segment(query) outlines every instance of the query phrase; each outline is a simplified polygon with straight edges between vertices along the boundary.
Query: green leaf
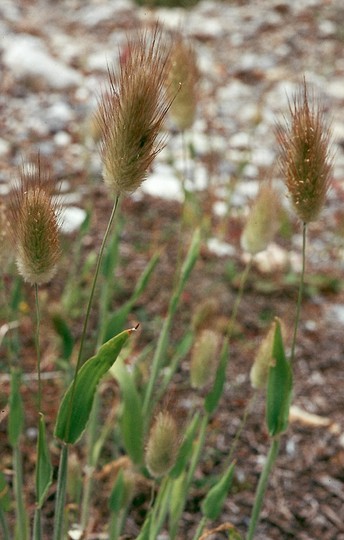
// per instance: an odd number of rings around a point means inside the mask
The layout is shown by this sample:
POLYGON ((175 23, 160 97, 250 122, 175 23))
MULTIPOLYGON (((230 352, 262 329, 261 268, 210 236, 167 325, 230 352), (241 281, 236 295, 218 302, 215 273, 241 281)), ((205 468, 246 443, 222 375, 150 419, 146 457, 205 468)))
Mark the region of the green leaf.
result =
POLYGON ((66 321, 62 317, 62 316, 58 314, 54 314, 52 318, 53 325, 55 330, 61 339, 62 345, 62 359, 68 360, 72 353, 74 344, 74 340, 71 332, 66 321))
POLYGON ((293 381, 291 364, 287 360, 285 355, 281 330, 280 323, 277 319, 272 353, 275 365, 270 367, 268 378, 266 405, 266 418, 268 429, 270 436, 274 436, 286 431, 288 424, 289 410, 291 401, 293 381))
POLYGON ((226 472, 216 484, 212 487, 203 501, 201 506, 204 516, 211 520, 216 520, 220 515, 233 479, 234 469, 235 463, 233 462, 229 467, 226 472))
POLYGON ((150 512, 146 518, 141 530, 140 534, 137 536, 136 540, 151 540, 150 534, 150 530, 152 521, 152 513, 150 512))
POLYGON ((187 487, 186 471, 183 471, 181 475, 173 481, 172 491, 171 492, 169 504, 169 530, 171 538, 175 538, 176 533, 180 521, 180 517, 183 511, 187 495, 185 492, 186 485, 187 487))
POLYGON ((20 393, 21 379, 21 371, 17 369, 12 369, 11 374, 11 384, 9 402, 9 412, 8 431, 8 435, 9 441, 12 447, 14 447, 18 444, 20 436, 22 432, 24 421, 24 416, 23 405, 20 393))
POLYGON ((8 511, 10 506, 9 488, 8 487, 4 474, 0 471, 0 506, 3 511, 8 511))
POLYGON ((200 231, 201 230, 197 229, 194 234, 191 243, 187 256, 182 266, 181 270, 181 274, 179 288, 181 292, 183 290, 189 278, 195 264, 198 258, 200 249, 201 237, 200 231))
POLYGON ((37 448, 36 480, 36 499, 38 508, 41 508, 45 500, 46 494, 52 482, 52 467, 46 438, 45 423, 43 414, 40 414, 37 448))
POLYGON ((136 388, 133 378, 120 359, 113 368, 111 372, 118 382, 120 386, 123 408, 120 420, 120 427, 124 445, 126 450, 132 461, 136 464, 142 463, 144 450, 143 419, 142 412, 142 402, 139 394, 136 388))
POLYGON ((111 367, 116 360, 123 346, 134 329, 129 329, 119 334, 100 347, 98 353, 85 362, 77 375, 76 382, 72 382, 64 396, 59 409, 54 435, 66 443, 73 444, 80 438, 86 427, 92 407, 95 392, 100 380, 111 367))
POLYGON ((222 395, 226 378, 226 371, 229 359, 229 344, 228 339, 225 339, 220 355, 219 365, 218 365, 212 390, 206 396, 204 405, 206 412, 210 415, 215 411, 218 405, 220 399, 222 395))
POLYGON ((124 495, 124 480, 123 469, 120 469, 118 474, 113 488, 108 501, 110 511, 118 514, 122 507, 124 495))

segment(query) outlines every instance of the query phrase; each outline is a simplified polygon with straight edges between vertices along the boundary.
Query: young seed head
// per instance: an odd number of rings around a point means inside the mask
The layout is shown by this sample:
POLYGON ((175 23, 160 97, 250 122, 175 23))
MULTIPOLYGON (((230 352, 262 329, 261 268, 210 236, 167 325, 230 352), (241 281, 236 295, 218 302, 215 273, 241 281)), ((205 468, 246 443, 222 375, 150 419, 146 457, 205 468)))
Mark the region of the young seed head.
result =
POLYGON ((241 247, 246 251, 252 255, 264 250, 272 240, 278 228, 279 223, 279 219, 280 204, 278 192, 272 186, 271 182, 264 182, 260 188, 256 199, 251 209, 245 226, 241 236, 241 247))
POLYGON ((151 429, 146 449, 145 459, 146 465, 151 475, 157 478, 167 474, 171 469, 175 462, 179 445, 179 440, 176 422, 169 412, 163 411, 158 414, 151 429))
POLYGON ((116 197, 123 193, 129 193, 137 189, 146 177, 147 171, 156 155, 164 146, 163 141, 158 139, 159 132, 170 105, 165 86, 167 55, 163 46, 161 31, 156 27, 151 36, 147 31, 137 35, 135 39, 127 41, 127 54, 121 63, 118 77, 114 70, 109 69, 109 87, 101 97, 96 115, 102 137, 101 144, 101 153, 103 165, 103 178, 111 193, 116 197))
POLYGON ((177 126, 181 131, 191 127, 195 118, 197 103, 197 96, 196 89, 198 78, 198 73, 195 54, 191 46, 187 44, 179 37, 178 41, 175 40, 170 56, 168 77, 167 80, 167 88, 172 102, 170 110, 171 115, 177 126))
MULTIPOLYGON (((254 360, 250 373, 250 379, 252 387, 256 389, 262 389, 266 387, 268 376, 270 366, 272 366, 274 361, 272 356, 274 337, 277 323, 278 319, 276 318, 271 324, 267 334, 261 343, 254 360)), ((282 325, 282 331, 285 329, 282 325)))
POLYGON ((52 185, 48 171, 43 167, 38 157, 29 169, 22 168, 20 176, 20 182, 11 195, 10 202, 10 213, 13 226, 13 234, 16 251, 16 261, 19 272, 25 280, 32 284, 40 284, 48 282, 53 276, 56 271, 56 267, 60 254, 60 246, 58 233, 61 208, 60 204, 52 199, 52 185))
POLYGON ((329 151, 330 130, 324 119, 324 113, 318 102, 310 103, 305 80, 289 108, 290 112, 290 120, 286 120, 284 125, 277 126, 276 132, 281 154, 280 159, 280 166, 297 216, 305 223, 316 220, 324 204, 330 182, 332 163, 329 151))
POLYGON ((203 329, 200 333, 194 344, 191 357, 190 372, 190 379, 192 388, 202 389, 203 388, 212 382, 217 362, 217 357, 219 349, 219 341, 220 343, 219 335, 215 332, 208 329, 203 329))

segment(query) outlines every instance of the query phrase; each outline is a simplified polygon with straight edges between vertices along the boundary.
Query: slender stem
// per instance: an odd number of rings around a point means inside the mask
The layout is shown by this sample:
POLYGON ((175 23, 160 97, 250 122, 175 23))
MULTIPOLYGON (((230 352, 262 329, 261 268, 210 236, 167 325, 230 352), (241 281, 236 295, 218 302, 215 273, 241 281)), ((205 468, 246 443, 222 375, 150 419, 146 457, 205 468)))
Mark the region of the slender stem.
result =
POLYGON ((54 528, 53 540, 63 540, 64 526, 64 511, 67 477, 68 453, 68 445, 64 444, 61 450, 57 484, 56 497, 55 513, 54 528))
POLYGON ((234 437, 233 441, 231 445, 230 451, 226 459, 223 468, 224 471, 229 466, 232 461, 234 453, 238 444, 242 432, 246 424, 248 416, 255 403, 257 396, 257 391, 255 391, 253 395, 247 404, 245 408, 243 416, 238 429, 234 437))
POLYGON ((33 540, 42 540, 42 536, 41 517, 41 509, 36 507, 35 511, 33 529, 33 534, 32 536, 33 540))
POLYGON ((24 491, 23 486, 22 465, 21 454, 18 443, 13 447, 14 469, 14 488, 16 504, 16 529, 15 538, 22 540, 28 540, 29 536, 27 516, 25 508, 24 498, 23 495, 24 491))
POLYGON ((299 324, 302 300, 304 287, 305 268, 306 258, 306 241, 307 223, 303 223, 302 246, 302 268, 301 272, 299 288, 297 304, 294 329, 291 351, 290 361, 293 362, 295 356, 295 352, 297 332, 299 324))
POLYGON ((206 434, 206 430, 209 420, 209 415, 205 414, 202 419, 194 452, 193 453, 189 469, 186 476, 185 482, 185 486, 183 490, 183 500, 179 506, 179 511, 178 515, 175 515, 173 521, 170 525, 170 540, 174 540, 177 534, 179 520, 182 513, 184 509, 191 483, 194 477, 195 471, 200 459, 202 451, 204 446, 206 434))
POLYGON ((165 476, 163 479, 159 489, 158 497, 157 497, 153 508, 151 524, 149 536, 150 540, 154 540, 157 538, 163 522, 166 516, 170 493, 172 485, 168 476, 165 476))
MULTIPOLYGON (((36 317, 35 345, 36 350, 37 364, 38 391, 37 406, 39 415, 42 411, 42 388, 41 365, 40 333, 41 318, 37 283, 35 283, 34 286, 35 299, 36 317)), ((33 540, 41 540, 42 536, 41 521, 41 509, 36 506, 34 517, 33 532, 32 536, 33 540)), ((39 456, 36 462, 36 485, 40 484, 39 477, 40 469, 38 463, 39 456)), ((35 495, 38 497, 38 494, 35 495)))
POLYGON ((207 521, 207 519, 204 515, 198 525, 198 526, 195 534, 193 538, 193 540, 198 540, 203 531, 207 521))
POLYGON ((143 406, 143 417, 147 426, 150 420, 150 412, 152 408, 152 396, 154 388, 155 383, 159 373, 162 356, 165 351, 167 341, 173 315, 175 314, 170 309, 161 330, 152 363, 151 373, 148 381, 148 385, 146 390, 145 395, 143 406))
POLYGON ((239 286, 238 293, 237 293, 232 312, 227 328, 227 335, 229 340, 231 338, 237 316, 239 306, 241 302, 243 296, 244 290, 249 273, 252 266, 253 258, 251 256, 241 276, 239 286))
POLYGON ((262 472, 259 481, 255 497, 255 500, 251 516, 250 524, 248 534, 245 540, 253 540, 256 528, 258 523, 264 497, 268 483, 269 476, 271 472, 277 457, 279 450, 280 442, 280 438, 279 436, 273 439, 272 438, 270 449, 262 472))
POLYGON ((40 338, 40 323, 41 319, 39 302, 38 293, 38 286, 36 282, 34 285, 35 296, 36 318, 35 344, 37 360, 38 389, 38 413, 43 412, 41 411, 42 391, 41 368, 40 338))
POLYGON ((3 534, 3 540, 10 540, 10 534, 7 522, 6 517, 3 510, 1 506, 0 507, 0 523, 3 534))

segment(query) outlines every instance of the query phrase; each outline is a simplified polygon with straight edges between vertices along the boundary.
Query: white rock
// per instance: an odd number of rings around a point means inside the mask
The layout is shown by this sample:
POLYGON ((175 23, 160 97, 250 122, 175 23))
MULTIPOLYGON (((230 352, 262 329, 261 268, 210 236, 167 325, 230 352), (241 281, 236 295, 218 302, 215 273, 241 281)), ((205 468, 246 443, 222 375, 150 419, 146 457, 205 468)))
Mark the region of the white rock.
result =
POLYGON ((207 245, 209 251, 220 257, 228 256, 232 256, 234 255, 236 251, 234 246, 225 242, 221 241, 218 238, 214 237, 208 240, 207 245))
POLYGON ((8 154, 11 146, 9 142, 2 138, 0 138, 0 156, 4 156, 8 154))
POLYGON ((61 232, 65 234, 69 234, 78 230, 86 218, 86 211, 78 207, 73 206, 67 207, 63 209, 63 220, 61 226, 61 232))
POLYGON ((218 201, 214 203, 213 208, 213 214, 219 217, 223 217, 227 215, 228 213, 228 205, 226 202, 222 201, 218 201))
POLYGON ((173 171, 169 166, 162 164, 157 164, 154 171, 143 183, 140 189, 145 193, 152 196, 169 200, 173 200, 181 202, 184 200, 184 196, 180 180, 176 176, 173 171))
POLYGON ((54 136, 54 140, 55 144, 59 147, 63 147, 68 146, 71 144, 71 135, 65 131, 58 131, 54 136))
POLYGON ((344 325, 344 304, 334 304, 328 308, 326 314, 326 318, 330 321, 334 321, 342 325, 344 325))
POLYGON ((50 55, 41 39, 30 35, 7 36, 3 41, 4 54, 3 55, 3 62, 7 67, 18 79, 35 78, 41 79, 51 88, 58 90, 80 85, 83 80, 82 76, 75 70, 67 66, 50 55))
POLYGON ((327 94, 337 99, 344 100, 344 78, 338 78, 328 82, 324 88, 327 94))

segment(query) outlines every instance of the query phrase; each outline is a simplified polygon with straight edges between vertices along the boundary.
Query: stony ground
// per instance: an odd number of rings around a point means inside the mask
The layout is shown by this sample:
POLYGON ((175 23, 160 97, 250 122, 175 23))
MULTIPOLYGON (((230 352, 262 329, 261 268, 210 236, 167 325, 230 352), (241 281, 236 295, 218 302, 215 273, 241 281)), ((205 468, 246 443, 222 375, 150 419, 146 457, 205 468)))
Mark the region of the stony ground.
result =
MULTIPOLYGON (((287 112, 288 100, 304 75, 324 104, 326 115, 331 118, 335 153, 333 186, 321 221, 311 226, 307 284, 295 370, 295 408, 269 488, 257 539, 344 540, 344 406, 343 335, 344 313, 343 274, 344 194, 342 180, 344 172, 344 7, 342 1, 301 0, 297 2, 273 0, 219 2, 203 1, 190 10, 138 7, 129 0, 1 0, 0 9, 0 194, 6 197, 22 159, 38 150, 50 160, 66 206, 64 229, 66 246, 84 218, 84 208, 93 209, 91 232, 86 243, 89 250, 99 244, 110 203, 101 184, 99 156, 90 134, 90 118, 109 64, 117 62, 117 52, 132 29, 153 24, 157 18, 169 31, 181 27, 195 48, 200 74, 198 114, 187 140, 193 149, 187 186, 196 195, 197 209, 187 217, 193 227, 200 209, 208 220, 208 240, 183 301, 183 312, 173 332, 177 341, 183 324, 206 295, 217 299, 213 325, 220 327, 230 314, 244 260, 238 243, 248 204, 264 176, 274 175, 276 184, 274 122, 287 112), (318 416, 308 418, 304 411, 318 416)), ((250 394, 248 375, 255 349, 272 315, 279 315, 292 327, 296 289, 296 274, 300 266, 300 232, 296 223, 289 217, 288 230, 256 261, 240 311, 233 345, 225 398, 209 430, 209 444, 198 479, 218 471, 234 436, 250 394)), ((159 156, 143 189, 122 204, 126 222, 122 248, 123 269, 120 277, 123 298, 155 247, 164 249, 158 275, 132 318, 143 318, 142 345, 158 332, 152 321, 164 315, 172 285, 176 251, 174 241, 181 212, 180 174, 184 169, 180 137, 172 130, 166 150, 159 156)), ((268 445, 261 398, 251 414, 237 451, 235 488, 220 519, 232 523, 245 533, 257 480, 268 445)), ((199 515, 199 503, 204 493, 200 487, 193 492, 179 540, 192 538, 199 515)), ((104 503, 100 496, 90 538, 103 538, 102 507, 104 503)), ((181 403, 187 403, 187 369, 182 369, 174 389, 181 403)), ((135 538, 138 532, 137 519, 128 520, 127 538, 135 538)), ((64 284, 61 276, 48 293, 55 298, 64 284)), ((52 418, 54 414, 54 385, 49 395, 52 418)), ((0 444, 5 446, 5 428, 2 422, 0 444)), ((26 372, 33 368, 29 356, 24 363, 26 372)), ((6 361, 1 358, 1 373, 7 372, 6 361)), ((223 532, 212 537, 224 538, 223 532)), ((30 403, 29 388, 25 394, 30 403)))

